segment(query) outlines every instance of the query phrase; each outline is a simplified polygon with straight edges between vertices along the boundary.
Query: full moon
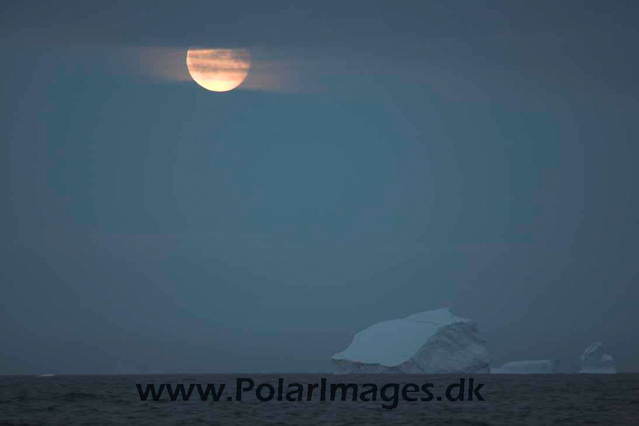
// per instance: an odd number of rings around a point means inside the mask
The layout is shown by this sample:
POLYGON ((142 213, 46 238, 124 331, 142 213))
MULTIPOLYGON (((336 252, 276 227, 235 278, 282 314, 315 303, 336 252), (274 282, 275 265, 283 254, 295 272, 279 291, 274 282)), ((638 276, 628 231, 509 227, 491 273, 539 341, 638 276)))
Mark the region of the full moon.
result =
POLYGON ((187 53, 186 62, 190 75, 197 84, 208 90, 216 92, 224 92, 232 90, 236 88, 244 81, 248 74, 251 63, 251 57, 250 52, 246 49, 212 49, 190 48, 187 53))

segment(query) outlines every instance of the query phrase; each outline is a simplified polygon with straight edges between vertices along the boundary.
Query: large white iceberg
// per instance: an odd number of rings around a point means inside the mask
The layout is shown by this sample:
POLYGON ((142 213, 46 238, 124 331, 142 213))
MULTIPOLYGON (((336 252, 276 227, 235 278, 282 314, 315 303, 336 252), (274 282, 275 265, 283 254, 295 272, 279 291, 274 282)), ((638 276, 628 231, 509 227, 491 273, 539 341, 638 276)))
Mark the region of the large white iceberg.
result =
POLYGON ((491 368, 491 374, 553 374, 558 372, 559 368, 559 360, 553 359, 551 360, 537 360, 521 361, 509 362, 498 368, 491 368))
POLYGON ((582 367, 581 373, 594 374, 615 374, 617 373, 614 359, 608 354, 606 352, 604 345, 600 342, 596 342, 587 348, 581 357, 582 367))
POLYGON ((489 356, 484 341, 474 321, 454 316, 447 307, 441 309, 414 314, 406 318, 386 321, 375 324, 356 334, 351 344, 343 351, 332 357, 333 370, 334 374, 373 374, 377 373, 440 374, 454 373, 477 374, 490 373, 489 356))

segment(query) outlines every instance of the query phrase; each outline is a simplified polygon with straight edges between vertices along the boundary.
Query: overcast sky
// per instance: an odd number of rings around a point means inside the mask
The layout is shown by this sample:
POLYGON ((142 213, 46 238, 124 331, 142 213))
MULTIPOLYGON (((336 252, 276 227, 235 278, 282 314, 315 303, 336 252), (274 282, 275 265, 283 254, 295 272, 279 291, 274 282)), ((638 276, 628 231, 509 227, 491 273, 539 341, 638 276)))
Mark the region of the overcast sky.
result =
POLYGON ((472 1, 161 2, 151 7, 138 2, 5 2, 0 6, 1 91, 0 218, 0 374, 176 372, 328 372, 331 356, 348 346, 354 333, 376 322, 448 306, 458 315, 477 320, 495 365, 522 359, 559 358, 565 370, 578 370, 580 353, 594 341, 603 341, 621 371, 639 371, 638 170, 638 5, 631 2, 482 2, 472 1), (217 93, 166 75, 189 46, 244 47, 279 80, 279 86, 217 93))

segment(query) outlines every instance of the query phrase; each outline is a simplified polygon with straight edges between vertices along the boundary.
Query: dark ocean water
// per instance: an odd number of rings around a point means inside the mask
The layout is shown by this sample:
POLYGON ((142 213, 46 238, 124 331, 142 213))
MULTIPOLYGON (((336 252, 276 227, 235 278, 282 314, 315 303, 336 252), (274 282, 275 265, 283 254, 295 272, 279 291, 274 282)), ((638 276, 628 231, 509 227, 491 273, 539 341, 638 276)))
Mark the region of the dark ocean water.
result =
MULTIPOLYGON (((36 377, 32 376, 0 376, 0 425, 163 425, 186 424, 227 425, 383 425, 387 424, 426 425, 639 425, 639 374, 597 375, 555 375, 395 376, 387 375, 365 376, 301 375, 125 375, 36 377), (379 389, 386 384, 400 383, 400 394, 396 409, 384 409, 381 404, 393 405, 394 388, 391 384, 386 390, 387 402, 382 401, 378 392, 377 401, 365 402, 342 401, 321 401, 316 389, 311 402, 306 400, 308 383, 321 383, 322 376, 327 379, 328 385, 338 383, 356 383, 361 394, 363 383, 376 383, 379 389), (189 401, 171 401, 165 389, 158 401, 141 401, 135 384, 154 384, 158 386, 163 383, 174 385, 181 383, 188 389, 190 384, 213 384, 226 386, 218 402, 201 400, 196 387, 189 401), (445 395, 447 386, 458 382, 461 377, 474 380, 474 385, 483 384, 479 392, 485 401, 447 401, 445 395), (401 388, 408 383, 422 384, 430 383, 434 400, 409 402, 402 399, 401 388), (299 383, 304 386, 303 401, 277 401, 278 378, 284 379, 284 399, 290 383, 299 383), (243 393, 242 402, 227 400, 236 397, 236 378, 249 377, 255 382, 254 389, 243 393), (274 400, 261 403, 255 395, 256 387, 262 383, 270 383, 275 389, 274 400)), ((422 391, 406 394, 410 397, 427 397, 422 391)), ((268 397, 268 387, 263 387, 261 396, 268 397)), ((450 396, 455 397, 458 393, 453 389, 450 396)))

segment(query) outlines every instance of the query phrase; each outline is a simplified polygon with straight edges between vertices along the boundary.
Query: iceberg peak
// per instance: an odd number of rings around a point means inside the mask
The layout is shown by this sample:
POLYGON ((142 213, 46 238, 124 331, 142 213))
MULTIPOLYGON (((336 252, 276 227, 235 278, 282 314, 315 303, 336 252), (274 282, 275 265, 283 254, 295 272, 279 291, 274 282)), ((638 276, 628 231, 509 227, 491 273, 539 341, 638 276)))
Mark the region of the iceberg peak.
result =
POLYGON ((435 310, 417 313, 404 318, 385 321, 373 325, 356 334, 351 344, 343 351, 332 357, 334 372, 338 373, 456 373, 460 372, 489 373, 489 359, 485 344, 474 321, 454 316, 447 307, 435 310))
POLYGON ((594 374, 617 374, 614 358, 606 353, 605 346, 600 342, 595 342, 587 348, 581 356, 582 368, 581 373, 594 374))

